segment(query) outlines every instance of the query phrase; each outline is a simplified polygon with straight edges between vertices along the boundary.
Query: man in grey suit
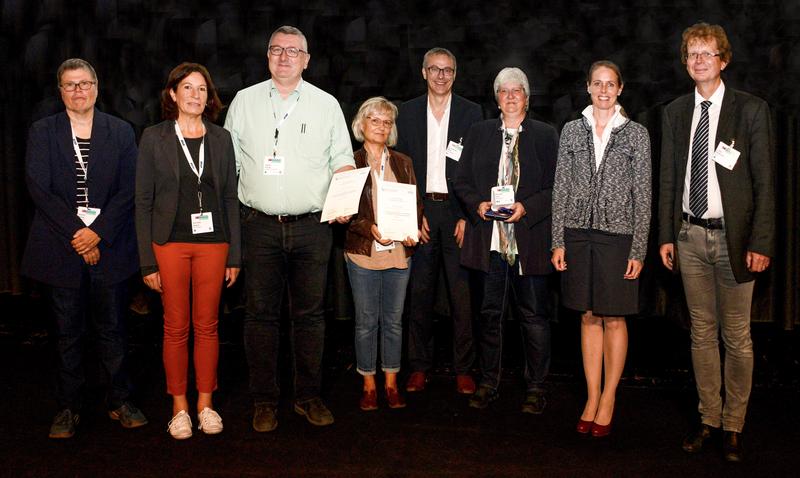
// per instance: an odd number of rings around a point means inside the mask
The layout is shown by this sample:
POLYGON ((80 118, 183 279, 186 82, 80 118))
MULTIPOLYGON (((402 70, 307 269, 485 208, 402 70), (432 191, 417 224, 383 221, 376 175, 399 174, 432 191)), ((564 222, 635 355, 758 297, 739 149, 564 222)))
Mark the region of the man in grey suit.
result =
POLYGON ((724 457, 728 461, 742 461, 741 433, 752 383, 753 355, 750 327, 750 311, 755 275, 767 268, 774 253, 775 224, 774 215, 774 162, 769 110, 766 102, 746 93, 727 88, 720 76, 732 57, 730 42, 721 26, 699 23, 683 31, 681 58, 696 86, 694 93, 678 98, 665 108, 663 123, 659 209, 659 230, 660 255, 665 267, 681 274, 691 319, 691 349, 702 425, 683 441, 683 449, 690 453, 697 453, 723 428, 724 457), (718 337, 720 328, 725 348, 724 401, 720 395, 722 381, 718 337))
POLYGON ((470 126, 483 118, 480 106, 453 93, 452 89, 456 75, 456 58, 448 49, 436 47, 429 50, 423 57, 422 74, 427 84, 427 93, 400 105, 397 119, 398 137, 397 150, 411 156, 419 190, 424 199, 424 214, 420 245, 413 259, 409 291, 409 338, 408 351, 411 373, 405 389, 411 393, 424 390, 427 373, 433 364, 433 320, 432 311, 439 265, 443 263, 453 325, 453 367, 456 373, 456 388, 459 393, 472 394, 476 388, 469 371, 473 361, 472 318, 467 270, 460 265, 460 248, 464 239, 465 215, 453 194, 451 186, 460 155, 462 143, 470 126))

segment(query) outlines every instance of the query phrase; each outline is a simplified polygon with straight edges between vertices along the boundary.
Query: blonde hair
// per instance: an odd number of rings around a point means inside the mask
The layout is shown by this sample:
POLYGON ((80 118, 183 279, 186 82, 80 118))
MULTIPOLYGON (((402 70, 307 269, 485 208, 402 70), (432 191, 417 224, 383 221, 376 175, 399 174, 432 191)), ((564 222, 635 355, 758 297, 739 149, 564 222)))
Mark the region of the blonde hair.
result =
MULTIPOLYGON (((351 126, 354 136, 358 141, 363 143, 364 139, 363 128, 363 122, 371 113, 378 112, 389 114, 394 122, 397 118, 398 110, 394 104, 382 96, 370 98, 363 102, 352 121, 351 126)), ((396 145, 398 136, 396 123, 394 123, 387 139, 386 145, 390 147, 396 145)))

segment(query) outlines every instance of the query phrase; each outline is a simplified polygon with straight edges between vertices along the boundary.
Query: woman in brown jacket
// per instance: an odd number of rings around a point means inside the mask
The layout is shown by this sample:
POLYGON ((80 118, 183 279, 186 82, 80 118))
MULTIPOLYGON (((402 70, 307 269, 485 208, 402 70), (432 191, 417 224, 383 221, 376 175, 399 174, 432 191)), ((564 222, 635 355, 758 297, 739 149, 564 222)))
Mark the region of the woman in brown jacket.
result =
MULTIPOLYGON (((385 377, 386 400, 390 408, 405 408, 405 402, 398 392, 396 378, 400 368, 402 343, 402 314, 410 267, 410 257, 419 237, 408 237, 401 242, 383 238, 376 222, 377 184, 382 181, 410 184, 417 184, 410 158, 387 147, 397 144, 397 132, 395 124, 398 109, 382 96, 369 99, 362 104, 352 123, 353 134, 364 146, 354 154, 357 168, 370 167, 371 171, 363 190, 358 212, 349 225, 346 236, 345 257, 356 309, 355 334, 355 348, 358 372, 364 377, 363 394, 359 404, 362 410, 377 410, 377 396, 375 379, 378 343, 379 336, 381 341, 381 364, 385 377)), ((422 224, 422 203, 417 193, 417 226, 422 224)))

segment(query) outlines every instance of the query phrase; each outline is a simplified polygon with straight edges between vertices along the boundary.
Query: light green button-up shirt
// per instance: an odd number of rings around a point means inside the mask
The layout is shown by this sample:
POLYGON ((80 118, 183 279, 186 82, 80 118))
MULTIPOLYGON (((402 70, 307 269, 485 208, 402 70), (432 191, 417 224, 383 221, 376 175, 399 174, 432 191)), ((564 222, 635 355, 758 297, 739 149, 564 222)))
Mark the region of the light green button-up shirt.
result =
POLYGON ((238 197, 243 204, 271 215, 296 215, 319 211, 323 206, 333 172, 344 166, 355 166, 350 139, 342 110, 335 97, 302 80, 293 93, 283 100, 272 81, 268 80, 239 91, 230 105, 224 127, 230 131, 235 152, 237 172, 239 176, 238 197), (272 155, 275 148, 275 155, 284 157, 285 169, 283 175, 264 175, 265 158, 272 155), (290 115, 281 125, 276 148, 275 143, 276 126, 295 103, 290 115))

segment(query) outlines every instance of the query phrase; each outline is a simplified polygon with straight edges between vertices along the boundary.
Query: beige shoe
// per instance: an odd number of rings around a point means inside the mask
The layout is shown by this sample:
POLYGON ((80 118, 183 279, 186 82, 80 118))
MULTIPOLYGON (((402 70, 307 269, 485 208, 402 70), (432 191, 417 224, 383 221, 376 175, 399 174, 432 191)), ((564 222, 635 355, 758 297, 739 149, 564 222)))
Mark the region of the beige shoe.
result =
POLYGON ((188 414, 185 410, 181 410, 172 418, 168 424, 168 431, 173 438, 180 440, 190 438, 192 435, 192 425, 191 420, 188 414))
POLYGON ((223 431, 223 427, 222 420, 218 413, 209 407, 205 407, 198 415, 198 430, 200 430, 207 434, 217 434, 223 431))

